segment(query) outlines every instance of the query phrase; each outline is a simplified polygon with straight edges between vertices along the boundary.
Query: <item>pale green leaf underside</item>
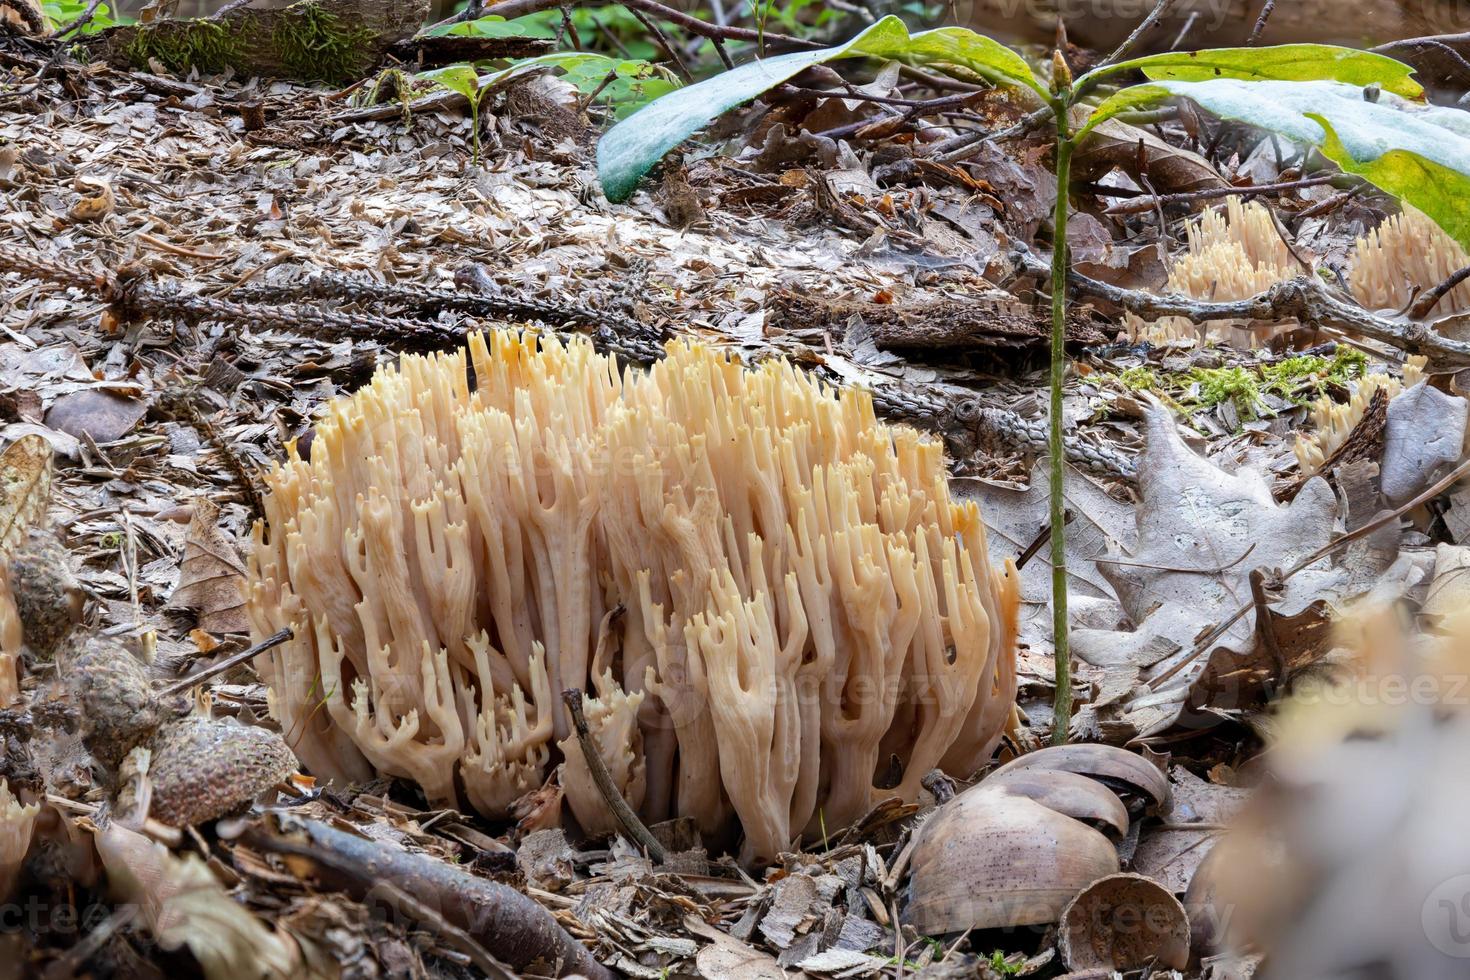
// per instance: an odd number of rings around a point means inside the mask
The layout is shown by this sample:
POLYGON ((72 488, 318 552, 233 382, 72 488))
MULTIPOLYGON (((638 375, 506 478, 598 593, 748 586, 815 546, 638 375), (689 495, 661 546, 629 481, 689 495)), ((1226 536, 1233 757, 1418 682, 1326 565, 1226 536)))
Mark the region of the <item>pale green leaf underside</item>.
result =
POLYGON ((1121 91, 1100 105, 1085 128, 1130 109, 1153 105, 1175 96, 1187 98, 1218 117, 1245 122, 1303 144, 1319 147, 1333 161, 1428 214, 1460 243, 1470 249, 1470 114, 1458 109, 1420 107, 1386 93, 1369 102, 1360 87, 1330 82, 1282 82, 1218 79, 1204 82, 1164 81, 1149 83, 1121 91), (1332 133, 1320 123, 1328 122, 1332 133))
POLYGON ((667 95, 614 126, 598 143, 598 169, 605 196, 614 202, 629 198, 640 178, 670 150, 728 110, 749 101, 812 66, 847 57, 872 57, 918 64, 949 64, 964 68, 987 78, 1029 86, 1044 96, 1045 91, 1021 56, 998 42, 963 28, 943 28, 910 35, 902 21, 889 15, 844 44, 820 50, 793 52, 749 63, 667 95))
POLYGON ((1138 58, 1112 65, 1102 70, 1109 74, 1136 69, 1152 80, 1203 81, 1224 78, 1251 80, 1306 81, 1329 80, 1363 86, 1376 83, 1385 91, 1409 98, 1422 96, 1422 87, 1410 77, 1414 69, 1399 61, 1376 53, 1331 45, 1313 44, 1289 44, 1257 48, 1228 48, 1190 52, 1170 52, 1138 58))

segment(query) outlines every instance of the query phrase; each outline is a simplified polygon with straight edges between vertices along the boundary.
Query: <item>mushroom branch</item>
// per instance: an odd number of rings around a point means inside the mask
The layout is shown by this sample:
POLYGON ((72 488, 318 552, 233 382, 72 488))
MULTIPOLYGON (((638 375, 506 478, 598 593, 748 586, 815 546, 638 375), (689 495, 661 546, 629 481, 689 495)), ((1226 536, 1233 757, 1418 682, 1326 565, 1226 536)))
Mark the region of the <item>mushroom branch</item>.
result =
POLYGON ((619 827, 592 775, 558 692, 581 688, 589 733, 620 797, 648 823, 687 815, 714 844, 743 837, 742 859, 768 862, 799 838, 855 822, 882 796, 915 797, 922 777, 936 766, 966 776, 986 763, 1014 714, 1017 583, 1013 570, 991 568, 978 505, 951 500, 940 442, 877 421, 869 393, 833 390, 782 360, 747 368, 727 354, 681 341, 646 372, 597 353, 588 341, 498 332, 473 336, 465 352, 406 357, 352 396, 333 401, 317 427, 308 458, 296 446, 271 474, 251 566, 249 606, 258 639, 290 627, 294 637, 259 658, 274 714, 308 770, 345 783, 379 772, 414 780, 432 800, 503 817, 515 800, 557 775, 572 813, 589 832, 619 827), (875 785, 898 759, 897 784, 875 785))

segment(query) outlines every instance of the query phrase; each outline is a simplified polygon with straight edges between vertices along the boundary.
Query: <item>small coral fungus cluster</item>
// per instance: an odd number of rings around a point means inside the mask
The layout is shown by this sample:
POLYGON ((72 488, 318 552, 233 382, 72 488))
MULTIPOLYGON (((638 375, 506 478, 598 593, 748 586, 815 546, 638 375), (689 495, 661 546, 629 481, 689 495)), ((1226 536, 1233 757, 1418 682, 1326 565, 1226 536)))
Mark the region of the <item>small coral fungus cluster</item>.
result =
MULTIPOLYGON (((1276 227, 1271 212, 1257 203, 1243 204, 1236 198, 1228 199, 1225 209, 1211 209, 1187 229, 1188 249, 1171 264, 1166 291, 1196 299, 1221 302, 1247 299, 1301 273, 1301 268, 1276 227)), ((1203 338, 1203 330, 1182 317, 1165 317, 1149 324, 1130 314, 1126 324, 1134 335, 1156 341, 1203 338)), ((1253 344, 1253 336, 1246 322, 1229 324, 1238 329, 1233 339, 1247 347, 1253 344)))
MULTIPOLYGON (((1166 291, 1199 300, 1224 301, 1247 299, 1280 282, 1306 273, 1313 256, 1303 251, 1300 262, 1292 253, 1267 206, 1230 199, 1224 208, 1209 209, 1187 230, 1188 248, 1170 266, 1166 291)), ((1368 309, 1404 309, 1420 291, 1431 288, 1470 263, 1470 255, 1428 216, 1406 204, 1402 211, 1356 241, 1348 275, 1355 300, 1368 309)), ((1131 336, 1161 342, 1176 339, 1204 339, 1203 329, 1180 317, 1164 317, 1150 324, 1130 315, 1127 321, 1131 336)), ((1470 285, 1458 285, 1436 307, 1438 315, 1470 310, 1470 285)), ((1270 335, 1242 321, 1233 324, 1232 340, 1245 346, 1263 341, 1270 335)))
POLYGON ((1016 577, 990 569, 978 507, 951 500, 939 443, 877 422, 867 394, 832 391, 782 361, 751 369, 698 345, 677 344, 649 371, 625 370, 584 343, 498 333, 472 339, 467 353, 407 358, 351 397, 335 401, 317 427, 308 462, 295 453, 270 475, 265 521, 257 527, 249 607, 260 636, 290 624, 297 638, 261 659, 275 714, 304 764, 319 775, 351 781, 377 771, 414 779, 434 801, 467 802, 492 817, 541 784, 560 759, 565 797, 584 828, 612 827, 558 697, 567 688, 588 690, 587 717, 616 784, 647 821, 687 815, 713 840, 742 829, 746 861, 770 859, 800 835, 853 822, 879 794, 913 798, 930 768, 968 774, 988 759, 1013 712, 1016 577))

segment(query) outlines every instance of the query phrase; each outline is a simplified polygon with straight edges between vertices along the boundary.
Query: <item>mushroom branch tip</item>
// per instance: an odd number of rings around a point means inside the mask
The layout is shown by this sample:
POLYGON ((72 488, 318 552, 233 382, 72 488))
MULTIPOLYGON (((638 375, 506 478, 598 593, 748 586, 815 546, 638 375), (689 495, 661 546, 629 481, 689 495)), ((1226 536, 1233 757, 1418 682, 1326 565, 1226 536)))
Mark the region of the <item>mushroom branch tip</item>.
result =
POLYGON ((1013 569, 991 567, 979 506, 951 498, 941 443, 876 419, 868 393, 835 390, 781 359, 747 367, 726 353, 679 341, 648 371, 625 366, 582 341, 507 331, 473 335, 464 351, 403 358, 356 393, 329 403, 305 459, 295 446, 266 479, 265 518, 256 526, 247 602, 257 640, 289 627, 293 637, 259 656, 273 712, 306 769, 346 783, 382 773, 416 781, 430 799, 499 817, 558 771, 571 811, 584 828, 610 830, 618 826, 588 769, 560 691, 583 689, 589 733, 619 794, 647 823, 688 816, 712 842, 742 837, 746 862, 770 861, 802 837, 857 821, 880 794, 913 798, 932 768, 967 776, 988 759, 1013 715, 1018 581, 1013 569), (896 788, 874 787, 895 757, 902 767, 896 788))

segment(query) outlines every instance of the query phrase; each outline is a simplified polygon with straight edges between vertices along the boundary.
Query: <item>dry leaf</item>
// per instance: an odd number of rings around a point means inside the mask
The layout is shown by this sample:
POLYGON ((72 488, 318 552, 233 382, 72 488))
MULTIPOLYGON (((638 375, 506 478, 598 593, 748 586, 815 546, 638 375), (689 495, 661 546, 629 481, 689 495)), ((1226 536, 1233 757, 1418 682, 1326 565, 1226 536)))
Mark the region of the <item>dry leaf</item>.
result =
POLYGON ((785 980, 790 974, 780 967, 774 957, 711 926, 698 917, 690 915, 685 918, 685 928, 693 934, 710 941, 709 945, 700 950, 695 959, 700 975, 711 980, 785 980))
POLYGON ((1278 654, 1289 672, 1310 663, 1326 649, 1329 607, 1374 589, 1400 591, 1417 574, 1409 558, 1384 550, 1353 551, 1350 561, 1335 553, 1293 576, 1270 605, 1277 652, 1260 643, 1254 612, 1247 613, 1203 656, 1190 660, 1198 636, 1251 600, 1250 572, 1255 569, 1286 569, 1330 542, 1340 530, 1334 493, 1320 476, 1309 480, 1289 505, 1277 504, 1264 477, 1248 470, 1228 474, 1184 445, 1169 411, 1156 403, 1147 412, 1148 446, 1139 464, 1138 550, 1120 563, 1104 563, 1102 570, 1137 629, 1129 632, 1078 628, 1073 635, 1073 649, 1085 662, 1104 668, 1106 700, 1086 706, 1073 721, 1073 733, 1116 740, 1159 733, 1178 722, 1210 724, 1216 714, 1252 706, 1279 672, 1278 654))
POLYGON ((27 435, 12 443, 0 457, 0 557, 7 555, 23 540, 30 528, 43 526, 51 489, 53 453, 47 442, 38 435, 27 435))
POLYGON ((95 192, 78 200, 69 210, 68 217, 72 222, 90 222, 100 220, 113 212, 116 206, 116 197, 109 183, 97 179, 85 178, 78 181, 79 189, 90 190, 95 192))
POLYGON ((212 633, 247 632, 249 625, 244 606, 243 586, 246 570, 232 542, 217 526, 218 507, 203 497, 194 502, 194 512, 187 535, 178 584, 170 601, 174 606, 198 610, 198 627, 212 633))

